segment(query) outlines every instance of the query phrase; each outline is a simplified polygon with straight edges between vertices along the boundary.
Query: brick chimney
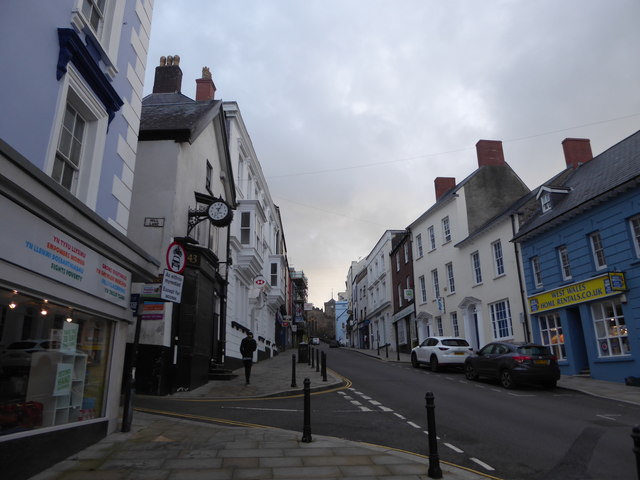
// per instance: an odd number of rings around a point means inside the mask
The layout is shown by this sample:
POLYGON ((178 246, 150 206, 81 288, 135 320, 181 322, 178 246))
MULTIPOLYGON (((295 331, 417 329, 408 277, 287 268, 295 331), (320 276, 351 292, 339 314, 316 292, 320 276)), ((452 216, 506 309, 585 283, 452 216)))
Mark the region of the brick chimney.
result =
POLYGON ((488 166, 500 166, 505 164, 504 156, 501 141, 489 140, 479 140, 476 145, 478 164, 479 167, 488 166))
POLYGON ((575 169, 579 166, 593 159, 593 157, 589 139, 570 138, 566 138, 562 143, 567 168, 575 169))
POLYGON ((445 194, 449 191, 456 186, 456 181, 454 177, 437 177, 434 181, 435 186, 435 190, 436 200, 437 201, 445 194))
POLYGON ((153 93, 181 93, 182 72, 179 66, 180 58, 178 55, 165 57, 163 55, 160 59, 160 65, 156 69, 153 89, 153 93))
POLYGON ((196 80, 196 101, 200 101, 213 100, 215 95, 216 89, 214 82, 213 82, 211 73, 208 67, 202 67, 202 78, 196 80))

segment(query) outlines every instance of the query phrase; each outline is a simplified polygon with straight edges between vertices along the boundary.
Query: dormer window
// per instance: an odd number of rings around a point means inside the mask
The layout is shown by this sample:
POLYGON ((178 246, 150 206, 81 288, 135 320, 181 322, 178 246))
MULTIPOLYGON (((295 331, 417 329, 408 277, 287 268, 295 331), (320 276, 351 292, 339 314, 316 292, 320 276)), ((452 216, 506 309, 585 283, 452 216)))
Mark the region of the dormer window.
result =
POLYGON ((552 209, 555 203, 557 204, 560 199, 558 197, 559 194, 568 194, 572 189, 564 187, 541 186, 535 198, 540 202, 542 213, 546 213, 552 209))
POLYGON ((549 191, 544 191, 540 197, 540 199, 542 210, 543 213, 548 211, 552 209, 551 195, 549 191))

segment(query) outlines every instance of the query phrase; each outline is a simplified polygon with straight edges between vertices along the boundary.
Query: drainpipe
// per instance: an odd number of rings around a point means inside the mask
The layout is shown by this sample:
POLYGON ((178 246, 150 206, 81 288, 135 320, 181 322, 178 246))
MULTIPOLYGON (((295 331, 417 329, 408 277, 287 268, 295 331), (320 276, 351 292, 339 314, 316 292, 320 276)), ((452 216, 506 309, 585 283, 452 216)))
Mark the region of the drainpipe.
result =
MULTIPOLYGON (((517 242, 513 242, 519 281, 520 294, 522 306, 523 308, 524 324, 525 341, 531 342, 531 333, 529 329, 529 319, 527 314, 527 310, 526 293, 523 288, 524 282, 522 273, 521 266, 519 251, 517 242)), ((516 233, 515 220, 517 213, 511 214, 512 233, 515 238, 516 233)))

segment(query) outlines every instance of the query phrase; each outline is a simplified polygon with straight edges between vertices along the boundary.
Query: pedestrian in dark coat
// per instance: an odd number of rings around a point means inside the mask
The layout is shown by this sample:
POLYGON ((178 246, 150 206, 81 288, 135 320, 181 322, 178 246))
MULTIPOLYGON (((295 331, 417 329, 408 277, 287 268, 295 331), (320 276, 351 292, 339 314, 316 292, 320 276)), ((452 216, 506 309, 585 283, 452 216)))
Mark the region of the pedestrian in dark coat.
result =
POLYGON ((240 350, 244 366, 245 372, 246 385, 250 385, 250 379, 251 369, 253 361, 253 353, 257 348, 257 344, 253 337, 253 333, 249 331, 246 336, 242 341, 240 345, 240 350))

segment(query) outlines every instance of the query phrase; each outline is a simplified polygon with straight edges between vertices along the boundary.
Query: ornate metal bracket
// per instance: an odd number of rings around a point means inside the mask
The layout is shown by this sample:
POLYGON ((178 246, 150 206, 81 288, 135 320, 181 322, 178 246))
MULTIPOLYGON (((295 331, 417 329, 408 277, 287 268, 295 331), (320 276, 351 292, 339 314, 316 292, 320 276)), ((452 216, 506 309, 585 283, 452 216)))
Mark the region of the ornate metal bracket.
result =
POLYGON ((203 207, 199 209, 193 209, 189 208, 188 217, 188 222, 187 237, 189 237, 191 232, 193 228, 204 220, 208 218, 207 207, 203 207))

